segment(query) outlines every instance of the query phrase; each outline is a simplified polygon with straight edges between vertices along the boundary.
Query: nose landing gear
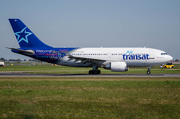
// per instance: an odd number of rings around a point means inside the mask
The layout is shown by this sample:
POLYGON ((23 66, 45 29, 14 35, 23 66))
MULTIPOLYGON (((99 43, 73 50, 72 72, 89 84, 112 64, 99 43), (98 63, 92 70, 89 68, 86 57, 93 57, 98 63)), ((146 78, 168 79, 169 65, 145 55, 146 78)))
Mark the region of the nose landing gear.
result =
POLYGON ((151 67, 148 67, 147 75, 148 73, 148 75, 151 74, 151 70, 150 72, 151 67))

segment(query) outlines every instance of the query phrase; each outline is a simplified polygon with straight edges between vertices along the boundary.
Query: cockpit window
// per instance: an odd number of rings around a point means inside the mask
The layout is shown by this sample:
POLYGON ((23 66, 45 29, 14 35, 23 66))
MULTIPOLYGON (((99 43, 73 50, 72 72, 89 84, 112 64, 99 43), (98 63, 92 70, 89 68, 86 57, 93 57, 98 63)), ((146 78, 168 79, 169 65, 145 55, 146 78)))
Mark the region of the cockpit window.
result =
POLYGON ((161 53, 161 55, 167 55, 167 53, 161 53))

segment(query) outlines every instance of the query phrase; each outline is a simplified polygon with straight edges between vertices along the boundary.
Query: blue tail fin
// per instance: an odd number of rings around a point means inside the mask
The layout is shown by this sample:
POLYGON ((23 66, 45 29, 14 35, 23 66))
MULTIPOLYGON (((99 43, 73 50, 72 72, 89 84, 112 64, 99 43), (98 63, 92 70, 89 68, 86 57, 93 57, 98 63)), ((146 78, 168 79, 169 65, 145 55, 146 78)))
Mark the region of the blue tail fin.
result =
POLYGON ((31 30, 19 19, 9 19, 9 21, 11 25, 16 37, 19 44, 21 48, 39 47, 48 48, 49 48, 51 47, 45 44, 36 37, 32 31, 31 33, 31 30))

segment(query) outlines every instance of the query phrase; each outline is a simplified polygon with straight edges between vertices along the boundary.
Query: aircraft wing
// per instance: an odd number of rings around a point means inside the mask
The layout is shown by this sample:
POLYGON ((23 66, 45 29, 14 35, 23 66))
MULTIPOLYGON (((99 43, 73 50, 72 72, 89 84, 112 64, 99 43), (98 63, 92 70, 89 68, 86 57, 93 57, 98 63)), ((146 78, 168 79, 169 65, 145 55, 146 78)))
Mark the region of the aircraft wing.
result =
POLYGON ((106 59, 98 58, 94 58, 82 56, 75 56, 69 55, 69 58, 72 59, 86 60, 93 60, 102 61, 106 61, 106 59))
POLYGON ((70 62, 70 60, 76 60, 73 62, 81 61, 81 64, 82 62, 84 66, 91 64, 95 64, 100 66, 106 62, 110 62, 110 59, 109 61, 106 59, 98 58, 94 58, 82 56, 75 56, 69 55, 68 57, 70 62))

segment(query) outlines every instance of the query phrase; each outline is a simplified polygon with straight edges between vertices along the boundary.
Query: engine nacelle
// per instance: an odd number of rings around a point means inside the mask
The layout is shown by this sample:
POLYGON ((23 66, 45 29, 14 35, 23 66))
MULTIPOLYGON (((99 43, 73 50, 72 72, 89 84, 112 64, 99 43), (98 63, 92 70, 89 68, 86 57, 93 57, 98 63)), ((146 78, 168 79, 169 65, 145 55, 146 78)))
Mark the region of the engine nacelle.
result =
POLYGON ((118 72, 123 72, 128 71, 127 64, 124 62, 110 62, 109 64, 105 65, 105 69, 110 69, 111 71, 118 72))

